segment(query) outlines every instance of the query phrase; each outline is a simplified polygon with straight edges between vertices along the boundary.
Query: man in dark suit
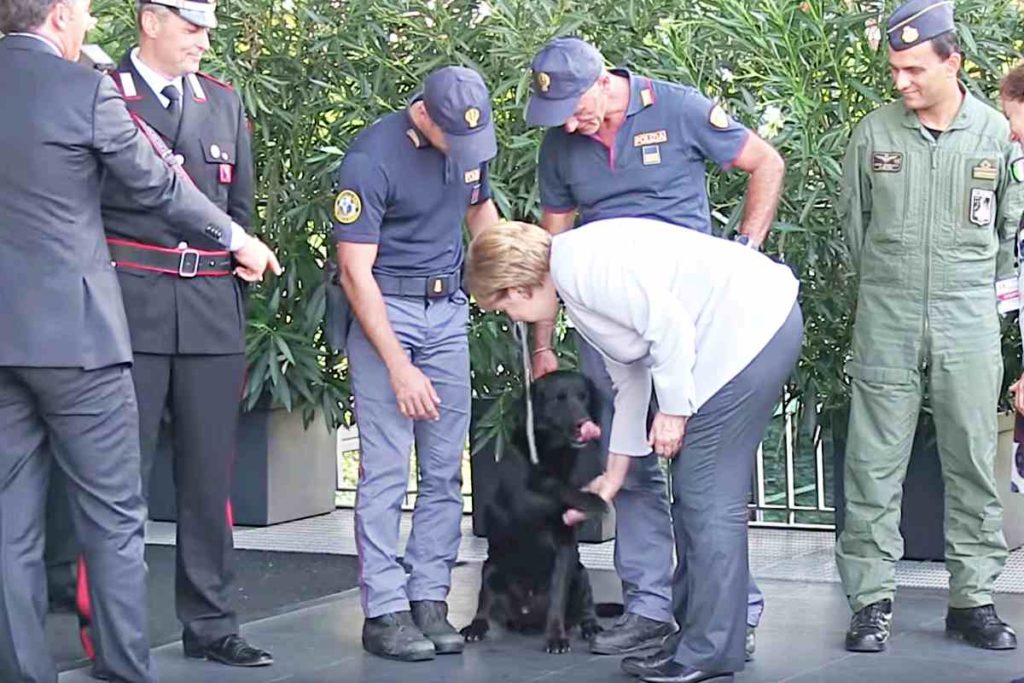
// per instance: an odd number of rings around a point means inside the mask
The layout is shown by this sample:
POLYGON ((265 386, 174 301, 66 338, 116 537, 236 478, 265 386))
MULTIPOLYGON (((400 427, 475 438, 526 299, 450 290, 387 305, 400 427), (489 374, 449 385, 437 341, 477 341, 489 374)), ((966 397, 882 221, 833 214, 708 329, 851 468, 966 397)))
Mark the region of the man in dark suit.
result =
POLYGON ((233 253, 239 275, 258 280, 268 266, 276 273, 281 271, 273 254, 162 162, 136 128, 110 78, 74 63, 90 24, 89 0, 4 0, 0 12, 0 92, 4 93, 0 116, 0 330, 0 547, 0 680, 53 683, 58 679, 43 629, 46 610, 43 552, 43 519, 51 452, 68 477, 74 524, 89 564, 96 634, 96 675, 114 681, 151 681, 145 611, 144 519, 136 401, 130 375, 131 349, 120 289, 104 238, 100 207, 100 186, 104 173, 117 177, 142 205, 167 217, 196 239, 211 238, 233 253))
MULTIPOLYGON (((232 532, 228 517, 230 474, 245 367, 245 315, 241 281, 231 274, 229 254, 213 239, 189 231, 140 205, 126 184, 111 176, 104 183, 102 198, 103 220, 122 291, 134 355, 132 374, 138 400, 144 494, 148 494, 163 414, 168 407, 173 419, 173 481, 153 481, 152 487, 176 487, 178 528, 177 535, 176 608, 184 629, 183 639, 185 655, 237 666, 271 665, 271 654, 249 645, 238 635, 239 625, 228 596, 231 578, 232 532), (195 253, 195 267, 187 260, 195 253)), ((213 4, 204 0, 153 0, 138 7, 139 46, 125 54, 113 76, 131 112, 164 140, 198 189, 241 226, 250 226, 253 191, 253 173, 249 131, 242 103, 232 87, 198 71, 201 58, 209 48, 209 31, 217 25, 213 4)))

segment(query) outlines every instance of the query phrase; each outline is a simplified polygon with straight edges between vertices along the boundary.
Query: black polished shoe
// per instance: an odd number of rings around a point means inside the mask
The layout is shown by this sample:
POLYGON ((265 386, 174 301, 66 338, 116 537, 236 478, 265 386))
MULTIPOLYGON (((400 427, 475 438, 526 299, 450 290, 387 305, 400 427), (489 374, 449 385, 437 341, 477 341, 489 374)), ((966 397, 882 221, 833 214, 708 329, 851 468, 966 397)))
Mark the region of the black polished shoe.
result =
POLYGON ((868 605, 855 613, 851 619, 851 623, 846 635, 845 646, 848 651, 855 652, 880 652, 884 650, 891 631, 892 609, 891 600, 886 599, 868 605))
POLYGON ((949 608, 946 617, 946 631, 948 635, 961 639, 979 648, 994 650, 1011 650, 1017 648, 1017 641, 1015 631, 997 616, 994 604, 971 608, 949 608))
POLYGON ((756 651, 756 642, 755 627, 750 626, 748 625, 746 630, 745 643, 745 661, 750 662, 754 659, 754 655, 756 651))
POLYGON ((632 613, 625 613, 614 626, 595 635, 591 642, 590 649, 592 653, 606 655, 617 655, 660 647, 666 639, 677 631, 675 624, 657 621, 632 613))
POLYGON ((189 636, 183 638, 184 653, 187 658, 196 659, 205 659, 230 666, 243 667, 259 667, 272 665, 274 661, 272 656, 269 652, 252 646, 238 634, 231 634, 214 641, 206 645, 201 645, 189 636))
POLYGON ((403 661, 422 661, 435 659, 435 645, 426 638, 413 621, 410 611, 401 611, 365 620, 362 632, 362 645, 367 652, 381 657, 403 661))
POLYGON ((671 661, 663 665, 656 670, 641 677, 641 680, 647 683, 700 683, 704 681, 716 681, 723 683, 734 681, 734 674, 730 672, 722 673, 707 672, 671 661))
POLYGON ((447 620, 448 607, 446 603, 441 601, 411 601, 410 606, 413 621, 427 639, 433 643, 436 654, 458 654, 463 651, 465 644, 465 639, 447 620))

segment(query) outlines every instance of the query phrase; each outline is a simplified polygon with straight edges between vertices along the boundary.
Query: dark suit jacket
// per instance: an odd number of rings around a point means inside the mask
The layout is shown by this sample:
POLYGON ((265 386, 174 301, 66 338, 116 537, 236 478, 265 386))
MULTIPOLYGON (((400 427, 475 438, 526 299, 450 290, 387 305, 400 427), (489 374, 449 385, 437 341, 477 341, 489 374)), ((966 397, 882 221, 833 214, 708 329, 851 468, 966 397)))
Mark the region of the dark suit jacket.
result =
MULTIPOLYGON (((122 85, 127 78, 129 88, 121 87, 129 110, 144 119, 164 140, 174 153, 184 158, 183 167, 201 191, 241 226, 249 228, 253 193, 253 179, 250 137, 242 103, 233 88, 202 73, 184 80, 181 115, 178 126, 134 66, 128 52, 113 76, 122 85)), ((117 268, 134 352, 169 354, 223 354, 244 352, 245 317, 241 283, 233 277, 199 277, 184 279, 176 276, 127 268, 117 268)), ((102 198, 104 224, 108 236, 172 249, 183 242, 198 249, 211 250, 220 248, 214 240, 199 236, 136 202, 129 187, 115 177, 105 179, 102 198)))
POLYGON ((209 235, 226 246, 231 238, 230 219, 199 192, 180 181, 156 155, 131 120, 111 78, 58 57, 48 45, 31 37, 14 35, 0 39, 0 303, 0 366, 63 367, 97 368, 131 361, 132 355, 120 290, 104 237, 100 205, 101 179, 106 172, 120 179, 133 194, 137 203, 161 214, 198 238, 209 235))

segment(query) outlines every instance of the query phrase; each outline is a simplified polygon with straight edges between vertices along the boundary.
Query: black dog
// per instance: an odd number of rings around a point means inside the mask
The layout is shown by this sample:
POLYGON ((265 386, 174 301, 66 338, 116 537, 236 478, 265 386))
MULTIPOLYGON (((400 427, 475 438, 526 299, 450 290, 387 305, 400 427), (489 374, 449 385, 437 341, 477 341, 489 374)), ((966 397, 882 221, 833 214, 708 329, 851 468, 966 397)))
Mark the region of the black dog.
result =
POLYGON ((590 639, 602 629, 597 622, 589 578, 580 561, 575 528, 566 526, 561 519, 567 509, 578 509, 593 518, 606 512, 606 503, 598 496, 580 489, 603 472, 598 438, 601 433, 595 422, 600 413, 600 398, 590 382, 578 373, 562 371, 544 376, 533 385, 531 396, 534 412, 534 430, 539 463, 531 464, 524 420, 515 430, 513 443, 506 447, 498 467, 496 492, 484 513, 489 550, 484 566, 477 613, 471 624, 460 631, 467 641, 478 641, 488 633, 491 618, 509 630, 524 632, 545 631, 549 653, 564 653, 570 650, 567 631, 578 624, 584 638, 590 639))

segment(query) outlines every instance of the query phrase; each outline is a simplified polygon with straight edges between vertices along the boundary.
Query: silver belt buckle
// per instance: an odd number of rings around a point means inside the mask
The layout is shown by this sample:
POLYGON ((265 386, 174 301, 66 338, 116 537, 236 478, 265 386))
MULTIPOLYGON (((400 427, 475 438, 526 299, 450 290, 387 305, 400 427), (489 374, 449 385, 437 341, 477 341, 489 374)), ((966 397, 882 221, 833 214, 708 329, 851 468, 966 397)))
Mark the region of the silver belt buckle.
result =
POLYGON ((200 264, 200 253, 195 249, 187 248, 181 251, 178 269, 178 275, 183 278, 192 278, 197 275, 200 264))

